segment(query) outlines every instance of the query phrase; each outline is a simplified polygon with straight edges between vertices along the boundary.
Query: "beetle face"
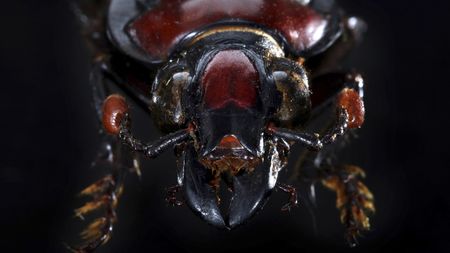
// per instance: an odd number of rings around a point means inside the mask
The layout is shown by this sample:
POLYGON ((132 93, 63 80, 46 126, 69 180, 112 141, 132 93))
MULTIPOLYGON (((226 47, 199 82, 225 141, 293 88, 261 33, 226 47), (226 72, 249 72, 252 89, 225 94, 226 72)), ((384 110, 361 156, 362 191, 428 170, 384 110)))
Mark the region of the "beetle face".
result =
POLYGON ((195 86, 198 92, 197 104, 191 106, 196 108, 194 112, 195 123, 197 131, 195 138, 194 145, 186 145, 180 157, 180 182, 183 186, 186 202, 196 213, 209 223, 219 227, 233 228, 244 222, 262 208, 276 183, 278 173, 284 165, 286 146, 280 145, 277 141, 266 139, 264 131, 272 112, 262 98, 268 81, 261 69, 257 65, 256 60, 242 50, 232 49, 224 49, 206 57, 203 68, 200 68, 195 86), (219 208, 226 203, 220 203, 221 196, 218 196, 221 179, 233 193, 228 208, 219 208), (220 211, 224 209, 228 210, 224 213, 220 211))
POLYGON ((255 65, 243 51, 232 49, 228 49, 215 53, 208 61, 198 80, 198 86, 201 93, 197 112, 196 112, 199 131, 199 138, 202 145, 200 152, 201 156, 214 158, 219 150, 226 146, 230 146, 236 150, 241 150, 242 157, 247 156, 257 157, 261 155, 262 149, 260 145, 263 131, 266 123, 265 118, 264 105, 261 96, 262 79, 255 65))
POLYGON ((161 122, 171 127, 181 126, 190 121, 195 127, 194 141, 183 146, 179 154, 179 184, 183 186, 183 190, 186 202, 196 214, 209 223, 218 227, 233 228, 246 221, 262 208, 276 184, 278 172, 284 167, 289 147, 282 140, 267 136, 264 131, 270 121, 280 125, 297 125, 308 116, 310 105, 307 75, 301 66, 287 59, 275 57, 268 58, 256 52, 239 46, 231 46, 205 52, 193 59, 188 56, 184 59, 174 60, 160 71, 153 86, 153 116, 156 116, 156 122, 161 122), (222 180, 232 193, 231 202, 225 203, 219 195, 222 180))

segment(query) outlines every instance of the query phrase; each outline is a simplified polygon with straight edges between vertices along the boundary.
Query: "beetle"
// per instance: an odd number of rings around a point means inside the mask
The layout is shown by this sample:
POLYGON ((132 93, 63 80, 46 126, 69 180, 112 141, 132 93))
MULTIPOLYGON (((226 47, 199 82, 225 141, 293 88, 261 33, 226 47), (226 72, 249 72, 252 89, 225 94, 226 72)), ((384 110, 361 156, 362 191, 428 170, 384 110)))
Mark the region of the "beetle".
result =
MULTIPOLYGON (((351 245, 356 244, 356 237, 361 231, 369 229, 368 214, 374 211, 373 196, 360 179, 365 176, 363 170, 356 166, 323 162, 330 153, 323 151, 354 129, 360 128, 364 123, 363 80, 359 73, 332 71, 343 55, 359 40, 366 26, 360 18, 344 16, 342 10, 332 1, 318 0, 120 0, 78 0, 74 9, 82 24, 82 31, 94 55, 91 77, 95 105, 105 138, 103 159, 111 167, 112 173, 82 191, 82 195, 90 196, 94 199, 75 211, 79 218, 101 207, 105 210, 104 216, 94 221, 83 234, 86 243, 71 250, 78 252, 92 252, 110 238, 116 217, 115 209, 123 186, 122 178, 130 166, 140 174, 137 154, 153 159, 171 147, 175 150, 178 170, 177 186, 168 189, 167 201, 174 205, 186 204, 207 223, 220 228, 232 229, 244 223, 261 210, 275 187, 289 194, 289 202, 281 208, 286 211, 297 205, 297 194, 294 187, 278 182, 278 174, 287 164, 290 147, 297 142, 306 148, 301 157, 314 156, 314 168, 318 171, 313 182, 319 182, 337 193, 337 207, 341 213, 341 220, 347 228, 347 237, 351 245), (131 128, 131 114, 126 96, 147 111, 164 135, 154 142, 144 142, 134 135, 131 128), (334 106, 336 112, 331 124, 322 125, 323 130, 319 133, 307 132, 307 125, 328 106, 334 106), (225 212, 221 210, 222 203, 219 192, 222 181, 233 194, 225 212), (178 192, 182 192, 183 200, 177 198, 178 192)), ((306 166, 303 158, 298 167, 306 166)))

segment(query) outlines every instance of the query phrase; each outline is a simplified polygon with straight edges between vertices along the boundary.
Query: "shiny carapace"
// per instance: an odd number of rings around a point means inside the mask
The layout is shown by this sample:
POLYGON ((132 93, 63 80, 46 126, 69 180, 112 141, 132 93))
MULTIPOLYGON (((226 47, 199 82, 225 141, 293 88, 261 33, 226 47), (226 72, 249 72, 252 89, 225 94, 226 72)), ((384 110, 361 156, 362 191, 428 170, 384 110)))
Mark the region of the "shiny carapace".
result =
MULTIPOLYGON (((367 213, 373 211, 373 196, 360 179, 364 172, 359 167, 320 162, 330 153, 324 151, 349 131, 361 127, 364 121, 363 78, 357 73, 335 71, 344 53, 359 40, 366 26, 360 19, 347 16, 333 1, 317 0, 130 0, 80 0, 75 10, 82 22, 83 32, 94 55, 94 64, 91 76, 96 107, 105 133, 104 158, 112 169, 112 173, 83 191, 84 195, 92 196, 94 200, 76 211, 79 217, 99 208, 105 209, 105 216, 97 220, 84 232, 85 244, 72 250, 79 252, 91 252, 110 238, 116 217, 115 210, 123 185, 121 180, 130 167, 140 173, 137 155, 153 158, 169 148, 174 148, 177 159, 178 176, 176 185, 168 190, 167 201, 175 205, 187 204, 200 218, 217 227, 231 229, 246 222, 264 206, 273 190, 277 188, 288 193, 289 201, 281 210, 289 210, 298 203, 295 188, 278 181, 278 174, 287 164, 290 147, 296 143, 305 146, 302 157, 313 156, 317 177, 311 181, 319 182, 337 193, 337 206, 341 213, 341 219, 347 229, 347 237, 353 245, 358 232, 369 229, 367 213), (132 133, 130 101, 146 110, 164 135, 155 142, 143 142, 132 133), (329 119, 315 131, 304 130, 326 108, 335 108, 329 119), (221 198, 221 187, 231 192, 231 199, 221 198)), ((308 166, 305 162, 299 161, 299 167, 308 166)))

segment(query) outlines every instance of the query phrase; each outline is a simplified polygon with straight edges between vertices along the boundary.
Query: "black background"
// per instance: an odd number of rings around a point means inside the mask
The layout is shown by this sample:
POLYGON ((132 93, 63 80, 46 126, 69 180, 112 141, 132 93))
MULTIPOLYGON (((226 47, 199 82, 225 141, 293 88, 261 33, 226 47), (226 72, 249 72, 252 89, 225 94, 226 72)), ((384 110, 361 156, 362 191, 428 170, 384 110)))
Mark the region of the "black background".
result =
MULTIPOLYGON (((311 212, 304 204, 287 215, 278 211, 286 196, 276 192, 263 211, 246 225, 232 232, 216 230, 195 217, 187 207, 176 208, 168 207, 164 201, 164 188, 176 184, 174 156, 169 152, 156 160, 146 161, 142 178, 129 176, 119 210, 119 221, 112 240, 98 252, 239 252, 275 248, 282 252, 315 252, 325 250, 332 252, 447 252, 450 223, 450 200, 447 187, 450 178, 448 137, 449 121, 450 30, 448 26, 450 13, 449 3, 444 0, 425 1, 387 0, 342 0, 347 12, 364 18, 370 27, 363 43, 351 54, 350 63, 365 75, 367 84, 366 98, 367 116, 366 124, 359 132, 360 136, 347 150, 348 161, 363 166, 368 174, 367 183, 376 197, 377 213, 372 217, 373 230, 364 235, 358 248, 350 249, 346 244, 334 205, 334 194, 325 190, 318 190, 318 206, 314 213, 317 224, 317 234, 313 229, 311 212)), ((89 64, 88 53, 79 35, 75 19, 64 1, 56 0, 27 1, 26 0, 2 1, 0 8, 0 70, 1 96, 0 103, 0 240, 2 252, 65 252, 63 242, 74 242, 83 224, 72 217, 73 210, 83 202, 75 196, 81 189, 102 176, 102 172, 89 168, 99 142, 88 80, 89 64)), ((148 118, 136 109, 133 113, 144 130, 141 134, 148 139, 155 138, 159 135, 148 118)), ((281 176, 288 177, 289 169, 281 176)))

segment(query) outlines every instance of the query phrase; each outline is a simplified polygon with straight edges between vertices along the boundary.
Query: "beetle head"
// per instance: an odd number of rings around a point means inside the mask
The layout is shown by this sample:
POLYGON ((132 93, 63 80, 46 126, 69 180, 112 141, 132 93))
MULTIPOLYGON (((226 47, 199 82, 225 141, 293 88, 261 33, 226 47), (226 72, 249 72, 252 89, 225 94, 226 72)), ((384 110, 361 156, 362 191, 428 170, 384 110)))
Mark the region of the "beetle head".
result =
POLYGON ((189 57, 171 62, 159 72, 153 87, 153 100, 156 111, 161 123, 182 127, 188 119, 196 128, 192 135, 193 141, 184 145, 179 151, 179 170, 178 183, 183 186, 186 203, 202 218, 209 223, 219 227, 233 228, 244 222, 262 208, 276 183, 278 173, 284 165, 287 156, 288 144, 265 133, 266 126, 271 122, 279 126, 290 126, 297 125, 307 117, 310 107, 308 83, 306 73, 301 65, 281 57, 266 58, 256 51, 237 46, 229 46, 209 51, 194 59, 189 57), (220 202, 220 183, 222 179, 232 192, 230 203, 220 202))
POLYGON ((194 145, 188 144, 183 151, 181 157, 181 173, 179 182, 183 185, 186 202, 196 213, 209 223, 219 227, 233 228, 244 222, 262 208, 276 183, 278 173, 285 163, 287 144, 280 140, 275 140, 265 134, 265 129, 272 112, 271 105, 277 95, 274 84, 270 86, 263 68, 258 63, 258 58, 252 58, 251 54, 240 50, 232 49, 225 49, 209 56, 197 76, 195 90, 199 91, 194 115, 197 132, 194 139, 194 145), (220 181, 223 179, 232 193, 231 199, 227 206, 219 195, 220 181))

